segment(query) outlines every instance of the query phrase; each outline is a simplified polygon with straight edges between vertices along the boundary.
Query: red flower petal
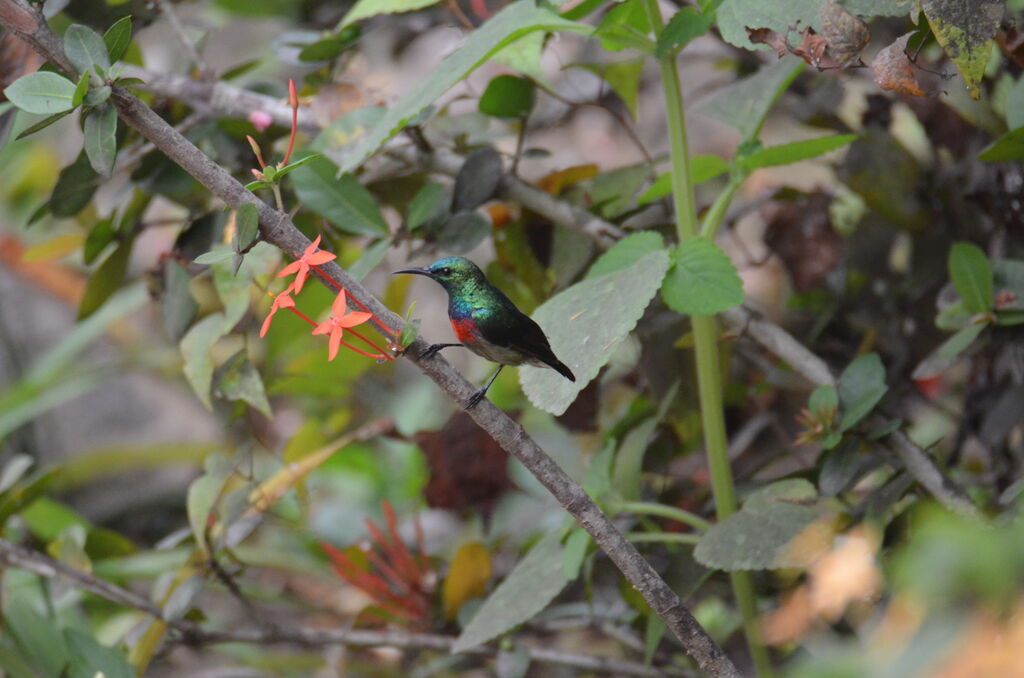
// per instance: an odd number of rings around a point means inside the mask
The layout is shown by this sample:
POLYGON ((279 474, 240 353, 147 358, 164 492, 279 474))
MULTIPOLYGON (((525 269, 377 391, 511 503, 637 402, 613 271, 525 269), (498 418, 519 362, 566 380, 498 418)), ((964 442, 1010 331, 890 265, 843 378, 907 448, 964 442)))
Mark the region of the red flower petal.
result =
POLYGON ((325 263, 335 259, 337 255, 323 250, 319 251, 304 258, 309 265, 317 265, 325 263))
POLYGON ((335 328, 330 335, 329 348, 329 361, 333 361, 335 358, 338 352, 343 333, 341 328, 335 328))
POLYGON ((365 312, 354 312, 337 319, 341 327, 353 327, 368 321, 372 316, 372 314, 365 312))
POLYGON ((266 317, 261 327, 259 335, 262 339, 266 334, 270 327, 272 319, 277 311, 276 307, 272 306, 271 310, 266 317))
POLYGON ((333 327, 333 323, 329 320, 318 325, 312 332, 313 335, 321 335, 326 334, 332 331, 333 327))
POLYGON ((345 289, 341 289, 332 304, 332 316, 339 319, 344 315, 347 305, 345 289))

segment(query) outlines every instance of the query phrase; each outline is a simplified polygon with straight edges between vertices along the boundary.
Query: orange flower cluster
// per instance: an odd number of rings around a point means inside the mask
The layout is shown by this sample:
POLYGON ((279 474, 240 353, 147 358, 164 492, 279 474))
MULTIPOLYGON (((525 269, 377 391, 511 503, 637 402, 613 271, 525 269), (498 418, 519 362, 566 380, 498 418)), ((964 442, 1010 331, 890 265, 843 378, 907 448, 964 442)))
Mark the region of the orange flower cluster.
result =
POLYGON ((363 311, 347 313, 347 295, 345 290, 325 276, 326 280, 338 288, 338 295, 333 303, 330 317, 324 322, 319 324, 297 310, 292 294, 300 293, 311 270, 318 270, 319 266, 335 259, 335 255, 318 248, 322 237, 318 236, 304 251, 301 257, 278 272, 278 277, 295 275, 294 279, 285 290, 275 295, 271 308, 261 327, 260 337, 264 337, 269 330, 273 318, 279 309, 287 309, 314 326, 313 335, 329 335, 329 360, 333 361, 342 346, 367 357, 390 360, 394 359, 393 353, 382 348, 352 328, 372 319, 381 330, 390 337, 394 334, 357 300, 352 298, 363 311), (343 340, 346 331, 376 350, 376 353, 368 353, 343 340))

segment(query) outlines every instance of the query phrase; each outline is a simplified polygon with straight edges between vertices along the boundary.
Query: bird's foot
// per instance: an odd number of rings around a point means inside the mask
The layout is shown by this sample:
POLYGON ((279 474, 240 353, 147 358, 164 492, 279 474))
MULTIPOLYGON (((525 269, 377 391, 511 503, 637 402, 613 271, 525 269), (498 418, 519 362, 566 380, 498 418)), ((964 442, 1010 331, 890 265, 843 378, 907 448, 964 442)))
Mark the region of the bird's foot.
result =
POLYGON ((465 409, 468 411, 478 405, 480 401, 484 399, 486 394, 487 388, 479 389, 472 394, 469 399, 465 409))
POLYGON ((420 359, 423 360, 429 359, 436 355, 441 349, 447 346, 444 344, 433 344, 425 350, 420 356, 420 359))

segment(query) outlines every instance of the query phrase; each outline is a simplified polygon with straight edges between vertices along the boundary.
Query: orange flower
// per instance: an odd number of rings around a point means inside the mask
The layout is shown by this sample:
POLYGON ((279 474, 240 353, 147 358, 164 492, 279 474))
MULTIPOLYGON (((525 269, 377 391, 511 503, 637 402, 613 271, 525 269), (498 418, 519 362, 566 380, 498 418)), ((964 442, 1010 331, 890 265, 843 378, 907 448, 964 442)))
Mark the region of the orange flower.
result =
POLYGON ((278 310, 282 308, 295 308, 295 302, 290 296, 293 290, 291 285, 283 291, 275 296, 270 311, 264 321, 259 335, 261 338, 265 336, 270 327, 272 319, 278 310))
POLYGON ((318 236, 305 250, 303 254, 297 261, 293 262, 287 266, 278 273, 278 278, 295 273, 296 277, 294 284, 294 291, 296 294, 300 292, 308 275, 310 267, 319 265, 331 261, 337 257, 333 254, 322 250, 318 251, 318 246, 322 236, 318 236))
POLYGON ((332 313, 330 318, 316 327, 311 334, 317 335, 330 334, 329 345, 329 360, 333 360, 336 356, 342 342, 343 330, 364 323, 373 316, 367 312, 354 312, 346 315, 346 294, 343 288, 339 293, 332 305, 332 313))

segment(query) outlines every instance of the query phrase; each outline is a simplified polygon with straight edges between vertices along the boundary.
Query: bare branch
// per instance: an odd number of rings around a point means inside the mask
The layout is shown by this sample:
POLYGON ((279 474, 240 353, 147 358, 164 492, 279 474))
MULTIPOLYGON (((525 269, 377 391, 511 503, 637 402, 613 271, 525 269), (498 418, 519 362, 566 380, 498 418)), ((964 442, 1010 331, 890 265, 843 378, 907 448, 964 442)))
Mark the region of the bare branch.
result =
MULTIPOLYGON (((714 677, 739 677, 738 670, 663 579, 612 523, 577 482, 568 476, 520 426, 488 400, 468 412, 474 421, 507 451, 523 463, 592 537, 677 638, 702 670, 714 677)), ((276 211, 247 190, 225 170, 215 163, 143 103, 123 88, 115 87, 111 98, 122 120, 135 129, 216 196, 232 207, 253 203, 258 208, 261 231, 264 239, 297 259, 310 242, 293 224, 287 214, 276 211)), ((21 0, 0 0, 0 24, 12 15, 23 23, 7 26, 20 35, 24 32, 43 57, 56 63, 66 63, 60 43, 46 22, 21 0), (26 30, 26 17, 37 22, 32 30, 26 30)), ((405 354, 455 402, 465 403, 474 390, 473 386, 441 356, 422 361, 418 358, 429 345, 419 337, 405 354)), ((333 261, 322 267, 326 275, 362 303, 383 322, 398 332, 404 322, 333 261)))
MULTIPOLYGON (((142 596, 19 545, 0 538, 0 565, 17 567, 48 579, 66 577, 78 588, 120 605, 144 612, 166 623, 178 632, 177 642, 192 644, 236 643, 267 644, 289 643, 306 646, 393 647, 405 649, 428 649, 450 651, 457 639, 449 636, 391 631, 297 628, 211 630, 191 622, 165 618, 161 609, 142 596)), ((581 670, 644 678, 658 678, 667 675, 665 671, 639 663, 602 657, 525 647, 531 661, 567 666, 581 670)), ((494 647, 480 646, 465 653, 480 656, 494 656, 499 651, 494 647)))
MULTIPOLYGON (((135 67, 126 67, 126 75, 144 80, 146 85, 139 85, 151 92, 182 101, 200 111, 214 112, 220 115, 244 118, 256 110, 267 113, 276 124, 286 127, 291 125, 291 111, 285 101, 241 89, 225 83, 199 82, 175 75, 162 74, 135 67)), ((602 247, 607 247, 625 235, 621 228, 580 207, 556 198, 548 193, 512 175, 505 175, 500 194, 556 224, 579 231, 592 238, 602 247)), ((449 151, 438 149, 429 154, 422 154, 410 147, 389 148, 389 154, 406 164, 421 166, 433 171, 453 177, 457 175, 463 163, 463 158, 449 151)), ((320 128, 307 109, 299 109, 299 128, 315 134, 320 128)))

